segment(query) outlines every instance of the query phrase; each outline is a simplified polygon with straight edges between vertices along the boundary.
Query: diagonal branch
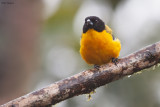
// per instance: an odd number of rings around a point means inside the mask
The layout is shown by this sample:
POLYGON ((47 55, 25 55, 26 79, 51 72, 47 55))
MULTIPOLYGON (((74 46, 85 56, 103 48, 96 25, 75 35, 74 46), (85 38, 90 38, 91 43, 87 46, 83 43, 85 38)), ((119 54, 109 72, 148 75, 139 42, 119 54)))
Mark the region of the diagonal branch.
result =
POLYGON ((105 65, 103 65, 98 69, 92 69, 81 72, 73 76, 69 77, 65 79, 52 84, 44 88, 28 94, 16 99, 9 102, 5 104, 0 106, 1 107, 24 107, 28 106, 33 107, 38 106, 36 107, 42 106, 46 106, 60 102, 72 97, 75 96, 88 93, 99 87, 111 82, 119 79, 128 75, 131 75, 137 72, 155 65, 159 63, 160 61, 160 42, 158 42, 154 44, 146 47, 142 49, 123 58, 119 59, 119 63, 118 61, 117 66, 112 63, 109 63, 105 65))

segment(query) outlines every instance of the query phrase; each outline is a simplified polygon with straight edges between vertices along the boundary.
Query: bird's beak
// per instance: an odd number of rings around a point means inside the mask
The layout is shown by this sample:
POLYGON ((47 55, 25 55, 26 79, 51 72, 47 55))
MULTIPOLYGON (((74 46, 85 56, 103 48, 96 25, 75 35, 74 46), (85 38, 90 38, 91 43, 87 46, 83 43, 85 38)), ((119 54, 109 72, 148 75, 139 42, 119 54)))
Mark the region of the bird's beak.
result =
POLYGON ((86 22, 88 26, 92 27, 93 26, 93 22, 89 19, 88 18, 86 22))

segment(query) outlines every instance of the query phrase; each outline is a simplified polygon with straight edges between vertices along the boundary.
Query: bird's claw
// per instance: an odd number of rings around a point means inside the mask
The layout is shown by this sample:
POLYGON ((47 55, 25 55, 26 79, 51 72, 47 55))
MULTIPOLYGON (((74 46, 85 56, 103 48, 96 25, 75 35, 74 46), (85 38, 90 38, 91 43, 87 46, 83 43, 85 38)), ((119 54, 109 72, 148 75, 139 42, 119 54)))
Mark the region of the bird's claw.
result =
POLYGON ((100 67, 100 65, 96 65, 95 63, 94 67, 95 69, 99 69, 100 67))
POLYGON ((112 58, 112 62, 117 66, 118 60, 118 58, 112 58))

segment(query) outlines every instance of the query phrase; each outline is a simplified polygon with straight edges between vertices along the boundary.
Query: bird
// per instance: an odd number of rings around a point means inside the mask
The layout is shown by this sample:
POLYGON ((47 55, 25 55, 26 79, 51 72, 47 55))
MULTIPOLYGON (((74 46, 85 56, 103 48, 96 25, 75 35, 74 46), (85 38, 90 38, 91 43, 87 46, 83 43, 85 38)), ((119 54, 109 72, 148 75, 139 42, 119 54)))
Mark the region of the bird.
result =
POLYGON ((106 64, 110 62, 112 62, 116 64, 117 66, 118 59, 120 52, 121 48, 121 44, 119 39, 114 37, 112 33, 112 29, 103 22, 99 17, 95 16, 89 16, 85 18, 85 21, 83 27, 83 31, 81 36, 80 45, 80 52, 82 59, 84 59, 86 63, 93 65, 95 66, 93 67, 98 67, 101 65, 106 64))

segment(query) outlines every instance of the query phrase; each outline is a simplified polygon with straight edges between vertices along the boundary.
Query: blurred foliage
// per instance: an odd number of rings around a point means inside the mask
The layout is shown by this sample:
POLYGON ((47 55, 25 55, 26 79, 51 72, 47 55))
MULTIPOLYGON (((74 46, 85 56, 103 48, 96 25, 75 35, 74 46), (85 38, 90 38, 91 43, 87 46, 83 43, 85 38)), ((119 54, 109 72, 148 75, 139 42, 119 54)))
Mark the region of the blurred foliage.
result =
POLYGON ((119 3, 120 3, 125 0, 105 0, 108 1, 111 3, 113 9, 115 9, 119 3))
POLYGON ((46 19, 44 33, 49 33, 47 38, 52 38, 53 40, 53 42, 60 42, 58 43, 62 45, 62 44, 67 45, 65 44, 72 46, 75 50, 79 51, 79 38, 76 38, 73 32, 72 26, 73 24, 73 20, 76 13, 79 8, 82 1, 78 1, 74 0, 66 1, 64 0, 61 4, 57 12, 51 16, 47 21, 46 19), (73 5, 71 7, 71 4, 75 4, 73 5), (57 40, 58 39, 60 40, 57 40))

